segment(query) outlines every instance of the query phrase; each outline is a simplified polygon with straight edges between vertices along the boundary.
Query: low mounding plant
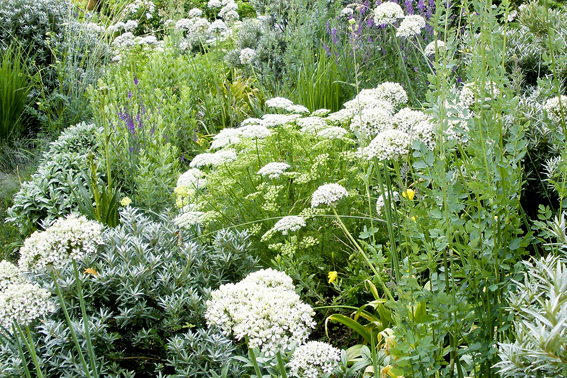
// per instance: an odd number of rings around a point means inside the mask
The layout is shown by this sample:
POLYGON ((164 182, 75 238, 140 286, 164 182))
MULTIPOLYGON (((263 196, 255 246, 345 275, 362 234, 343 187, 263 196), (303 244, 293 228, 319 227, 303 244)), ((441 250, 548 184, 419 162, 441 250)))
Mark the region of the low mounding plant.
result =
POLYGON ((523 283, 518 282, 517 290, 508 294, 508 304, 511 311, 515 314, 514 328, 515 339, 507 343, 500 343, 499 355, 502 361, 495 365, 502 377, 523 377, 527 378, 552 377, 562 377, 567 375, 566 367, 567 355, 567 269, 565 261, 550 255, 546 258, 524 263, 527 268, 523 283))
POLYGON ((78 210, 77 196, 73 194, 79 180, 85 185, 83 173, 88 170, 87 155, 92 152, 96 154, 98 149, 97 135, 101 130, 92 124, 81 123, 64 131, 58 139, 50 144, 48 151, 44 153, 36 173, 32 175, 31 180, 23 183, 19 192, 14 195, 13 206, 8 209, 7 221, 16 225, 22 234, 27 235, 39 228, 43 224, 48 225, 52 223, 58 218, 78 210))
MULTIPOLYGON (((93 351, 88 360, 95 361, 99 376, 121 377, 144 376, 176 377, 180 376, 209 377, 215 372, 220 375, 222 369, 231 377, 242 377, 242 369, 231 362, 232 355, 237 352, 237 347, 214 328, 207 329, 205 323, 205 301, 214 287, 241 279, 256 267, 256 260, 250 254, 248 236, 245 232, 221 231, 215 234, 209 246, 194 242, 190 232, 180 230, 169 220, 153 221, 129 205, 121 213, 121 223, 118 227, 105 229, 101 236, 103 244, 95 251, 82 251, 80 243, 73 244, 73 235, 62 235, 70 244, 53 243, 53 248, 67 248, 72 258, 76 247, 81 251, 81 259, 65 264, 63 259, 49 272, 40 269, 30 278, 51 293, 59 292, 79 343, 72 342, 70 326, 61 309, 30 326, 40 366, 45 377, 85 376, 85 365, 81 364, 76 345, 81 345, 83 356, 93 351), (88 319, 91 349, 84 333, 84 319, 88 319), (80 305, 80 298, 84 300, 85 317, 80 305), (80 281, 82 294, 78 290, 77 276, 80 281)), ((4 342, 0 350, 0 370, 8 377, 22 377, 23 367, 14 343, 4 342)), ((9 266, 4 271, 12 272, 9 266)))

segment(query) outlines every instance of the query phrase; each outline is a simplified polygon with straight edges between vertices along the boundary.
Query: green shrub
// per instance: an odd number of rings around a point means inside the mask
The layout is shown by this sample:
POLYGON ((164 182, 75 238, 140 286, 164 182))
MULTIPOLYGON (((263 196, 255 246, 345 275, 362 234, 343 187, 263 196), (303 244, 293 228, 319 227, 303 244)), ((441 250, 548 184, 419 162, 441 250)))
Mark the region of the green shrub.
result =
MULTIPOLYGON (((103 232, 103 244, 98 252, 86 256, 81 265, 80 277, 89 320, 90 332, 101 376, 120 377, 142 376, 151 377, 159 376, 172 377, 182 376, 207 377, 229 364, 229 377, 240 377, 243 371, 230 360, 236 348, 231 341, 213 329, 206 330, 204 315, 205 302, 212 290, 223 284, 240 280, 256 267, 256 260, 251 257, 250 244, 246 232, 222 231, 215 234, 210 245, 204 245, 194 241, 190 232, 179 230, 172 222, 164 219, 156 223, 130 206, 121 212, 121 225, 103 232)), ((84 372, 61 311, 57 311, 34 329, 36 349, 47 377, 84 376, 84 372)), ((55 273, 80 342, 84 342, 83 324, 75 279, 72 266, 66 266, 55 273)), ((0 351, 0 370, 8 377, 17 377, 22 367, 12 344, 5 344, 0 351)), ((55 290, 52 276, 39 274, 34 278, 54 294, 55 290)))
POLYGON ((89 153, 98 151, 97 134, 102 131, 93 124, 82 123, 64 131, 56 141, 51 143, 48 150, 43 155, 36 173, 32 175, 31 180, 23 183, 13 199, 14 205, 8 209, 8 216, 6 220, 17 226, 23 235, 27 235, 44 224, 49 225, 58 218, 78 210, 78 204, 73 192, 79 179, 84 184, 83 173, 88 170, 88 163, 86 158, 89 153))

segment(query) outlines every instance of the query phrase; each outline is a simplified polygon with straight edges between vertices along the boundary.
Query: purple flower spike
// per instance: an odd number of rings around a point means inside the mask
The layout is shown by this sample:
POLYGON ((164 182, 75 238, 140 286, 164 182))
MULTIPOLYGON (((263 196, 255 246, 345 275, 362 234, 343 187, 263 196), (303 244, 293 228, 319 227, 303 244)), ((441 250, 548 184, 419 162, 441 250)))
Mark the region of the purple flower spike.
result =
POLYGON ((425 10, 426 5, 425 4, 424 0, 419 0, 417 6, 418 9, 421 14, 423 14, 425 10))
POLYGON ((139 82, 139 81, 136 74, 134 74, 134 84, 137 86, 139 82))
POLYGON ((414 15, 415 11, 414 13, 413 4, 413 0, 405 0, 405 2, 406 12, 410 15, 414 15))
POLYGON ((132 97, 132 93, 130 90, 128 93, 128 98, 131 99, 132 97))

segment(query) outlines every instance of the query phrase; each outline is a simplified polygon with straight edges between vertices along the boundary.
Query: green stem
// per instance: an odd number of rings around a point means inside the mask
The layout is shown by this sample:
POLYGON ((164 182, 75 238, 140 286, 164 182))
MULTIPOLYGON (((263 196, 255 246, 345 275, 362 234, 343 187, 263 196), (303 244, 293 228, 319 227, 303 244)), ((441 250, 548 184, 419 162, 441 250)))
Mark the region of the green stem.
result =
POLYGON ((366 254, 348 230, 337 213, 335 208, 331 207, 332 210, 335 216, 338 221, 341 228, 362 256, 369 267, 372 270, 379 282, 379 283, 390 300, 395 300, 387 287, 383 281, 379 273, 374 266, 366 254))
POLYGON ((92 370, 95 378, 98 377, 98 373, 96 365, 96 358, 93 347, 90 335, 89 328, 89 317, 86 311, 85 301, 83 295, 82 287, 76 262, 77 261, 73 260, 73 265, 77 287, 78 295, 83 319, 85 335, 92 370))
POLYGON ((287 376, 284 362, 280 352, 279 350, 276 354, 277 359, 278 363, 278 367, 282 378, 287 378, 287 376))
MULTIPOLYGON (((262 378, 262 374, 259 367, 254 350, 252 348, 248 348, 248 349, 250 360, 254 368, 257 378, 262 378)), ((246 343, 248 344, 248 339, 246 339, 246 343)))
POLYGON ((81 346, 79 342, 66 307, 65 300, 60 289, 57 277, 55 275, 52 271, 52 277, 55 284, 57 294, 68 326, 74 343, 78 353, 79 357, 87 378, 91 378, 91 375, 82 351, 81 346))
POLYGON ((27 336, 29 340, 29 345, 26 341, 26 346, 27 346, 32 358, 37 374, 38 378, 43 378, 44 376, 41 370, 41 368, 36 355, 35 346, 31 336, 31 333, 28 325, 26 325, 26 330, 27 336))
MULTIPOLYGON (((14 333, 14 337, 18 351, 22 360, 22 363, 26 377, 27 378, 31 378, 31 375, 28 368, 28 362, 20 342, 20 336, 21 330, 18 325, 14 322, 13 329, 14 333)), ((23 340, 26 344, 26 348, 27 347, 27 343, 24 336, 23 340)))

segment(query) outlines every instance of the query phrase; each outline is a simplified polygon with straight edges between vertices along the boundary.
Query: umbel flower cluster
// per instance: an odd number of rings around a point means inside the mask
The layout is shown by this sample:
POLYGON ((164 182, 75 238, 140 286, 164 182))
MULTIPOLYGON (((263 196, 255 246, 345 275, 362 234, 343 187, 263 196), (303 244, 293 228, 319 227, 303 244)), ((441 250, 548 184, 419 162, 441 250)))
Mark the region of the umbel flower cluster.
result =
POLYGON ((70 263, 71 259, 78 260, 84 257, 85 254, 94 253, 99 245, 102 244, 101 229, 101 225, 97 222, 88 220, 85 216, 78 217, 71 215, 66 218, 60 218, 50 227, 43 231, 36 231, 24 242, 24 246, 20 250, 20 258, 18 263, 20 270, 35 272, 44 270, 49 267, 56 269, 60 268, 70 263))
POLYGON ((279 351, 290 350, 296 345, 301 344, 305 341, 316 324, 313 320, 314 313, 312 308, 301 301, 299 296, 295 293, 291 278, 284 273, 270 269, 265 269, 248 275, 245 279, 235 284, 227 284, 212 292, 211 299, 206 302, 206 308, 205 317, 209 326, 219 326, 226 335, 233 335, 237 340, 246 339, 250 348, 260 348, 265 354, 273 356, 279 351))
POLYGON ((27 326, 34 320, 50 312, 54 312, 54 304, 48 299, 51 295, 48 291, 40 287, 34 283, 28 282, 15 265, 4 260, 0 262, 0 325, 6 329, 11 329, 14 323, 20 326, 27 326))
POLYGON ((319 378, 332 373, 338 365, 340 358, 340 350, 327 343, 314 341, 310 341, 296 349, 293 353, 292 358, 288 365, 290 368, 290 375, 302 378, 319 378))

